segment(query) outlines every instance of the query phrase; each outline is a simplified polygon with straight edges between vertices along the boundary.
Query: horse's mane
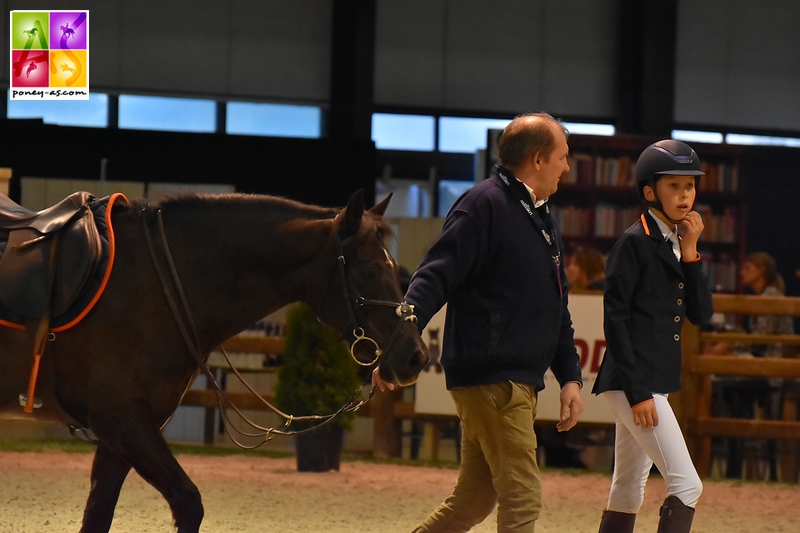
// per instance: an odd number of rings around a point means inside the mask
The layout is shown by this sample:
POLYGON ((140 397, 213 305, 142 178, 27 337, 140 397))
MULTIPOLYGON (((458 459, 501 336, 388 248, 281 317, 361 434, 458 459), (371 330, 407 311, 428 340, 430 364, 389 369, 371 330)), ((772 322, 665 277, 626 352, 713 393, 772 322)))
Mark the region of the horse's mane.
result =
POLYGON ((326 219, 333 218, 341 209, 306 204, 286 198, 277 196, 235 193, 219 194, 200 194, 189 192, 176 192, 153 202, 142 199, 137 199, 131 202, 132 209, 142 212, 154 212, 161 209, 172 212, 181 211, 192 211, 200 209, 208 209, 210 205, 239 208, 244 210, 251 209, 267 209, 277 217, 285 216, 312 219, 326 219))
MULTIPOLYGON (((130 210, 137 213, 154 213, 160 209, 171 212, 203 210, 208 209, 211 204, 223 207, 232 207, 245 210, 250 209, 268 210, 276 219, 287 218, 300 218, 312 220, 324 220, 334 218, 343 208, 325 207, 303 203, 279 196, 256 194, 228 193, 224 194, 202 194, 181 191, 165 196, 158 200, 151 202, 145 199, 133 199, 129 205, 130 210)), ((359 231, 360 235, 370 231, 375 231, 379 239, 384 240, 394 235, 390 226, 382 217, 369 217, 375 225, 361 224, 359 231)))

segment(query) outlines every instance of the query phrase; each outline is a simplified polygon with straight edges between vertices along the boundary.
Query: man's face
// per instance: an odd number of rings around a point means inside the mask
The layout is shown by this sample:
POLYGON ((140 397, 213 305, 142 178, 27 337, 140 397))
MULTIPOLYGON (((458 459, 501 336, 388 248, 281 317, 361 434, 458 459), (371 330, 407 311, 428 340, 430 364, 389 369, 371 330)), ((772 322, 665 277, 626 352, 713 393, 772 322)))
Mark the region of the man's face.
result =
MULTIPOLYGON (((695 185, 696 177, 692 176, 678 176, 666 175, 657 180, 655 186, 665 214, 671 219, 677 221, 683 220, 687 214, 691 211, 695 201, 696 193, 695 185)), ((651 187, 645 186, 645 197, 650 201, 655 201, 655 196, 651 187)))
POLYGON ((569 149, 566 138, 561 128, 558 124, 553 124, 553 129, 555 141, 555 146, 551 153, 547 156, 540 153, 536 155, 537 159, 538 171, 534 183, 531 187, 538 198, 547 198, 556 192, 560 178, 563 174, 569 171, 568 157, 569 153, 569 149))

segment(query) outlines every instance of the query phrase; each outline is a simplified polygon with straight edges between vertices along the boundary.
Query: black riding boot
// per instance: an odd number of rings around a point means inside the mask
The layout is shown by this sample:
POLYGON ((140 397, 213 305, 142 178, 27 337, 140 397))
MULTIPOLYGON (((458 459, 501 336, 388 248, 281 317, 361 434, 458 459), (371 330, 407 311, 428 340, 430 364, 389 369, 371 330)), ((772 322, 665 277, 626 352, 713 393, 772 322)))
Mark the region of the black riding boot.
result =
POLYGON ((633 533, 636 514, 626 513, 614 511, 604 510, 600 526, 598 533, 633 533))
POLYGON ((668 496, 665 500, 660 509, 660 518, 657 533, 690 533, 695 510, 683 504, 680 499, 675 496, 668 496))

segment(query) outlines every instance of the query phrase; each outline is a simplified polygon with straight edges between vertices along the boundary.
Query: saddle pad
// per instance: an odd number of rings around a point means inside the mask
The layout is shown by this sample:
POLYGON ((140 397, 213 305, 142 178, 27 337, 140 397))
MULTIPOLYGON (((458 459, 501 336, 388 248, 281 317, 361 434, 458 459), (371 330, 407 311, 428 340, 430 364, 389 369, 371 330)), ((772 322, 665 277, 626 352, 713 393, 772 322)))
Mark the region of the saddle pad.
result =
MULTIPOLYGON (((100 298, 108 280, 113 266, 115 251, 115 243, 111 217, 112 210, 115 202, 120 201, 127 203, 125 196, 119 192, 107 197, 94 200, 90 205, 101 242, 101 259, 92 273, 84 289, 69 308, 58 316, 51 318, 50 325, 51 331, 56 332, 64 331, 79 323, 89 312, 100 298)), ((0 325, 17 329, 24 329, 25 318, 14 313, 0 303, 0 325)), ((0 243, 0 255, 5 251, 5 243, 0 243)))

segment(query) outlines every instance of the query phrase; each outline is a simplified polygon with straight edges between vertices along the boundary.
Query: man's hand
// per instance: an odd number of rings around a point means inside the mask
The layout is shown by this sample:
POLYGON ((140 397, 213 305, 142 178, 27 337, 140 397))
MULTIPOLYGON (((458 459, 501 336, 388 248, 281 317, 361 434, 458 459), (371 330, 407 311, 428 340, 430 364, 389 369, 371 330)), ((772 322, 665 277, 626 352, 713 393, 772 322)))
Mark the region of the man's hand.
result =
POLYGON ((388 389, 388 390, 392 391, 396 388, 394 383, 384 381, 381 377, 379 372, 380 368, 376 366, 372 373, 372 386, 377 388, 382 392, 388 389))
POLYGON ((561 389, 560 398, 561 409, 560 410, 560 420, 557 425, 558 432, 568 431, 576 425, 584 408, 582 398, 580 394, 580 385, 576 382, 569 382, 561 389))
POLYGON ((649 399, 632 406, 632 415, 634 424, 640 426, 644 429, 649 429, 658 426, 658 415, 655 404, 654 399, 649 399))

